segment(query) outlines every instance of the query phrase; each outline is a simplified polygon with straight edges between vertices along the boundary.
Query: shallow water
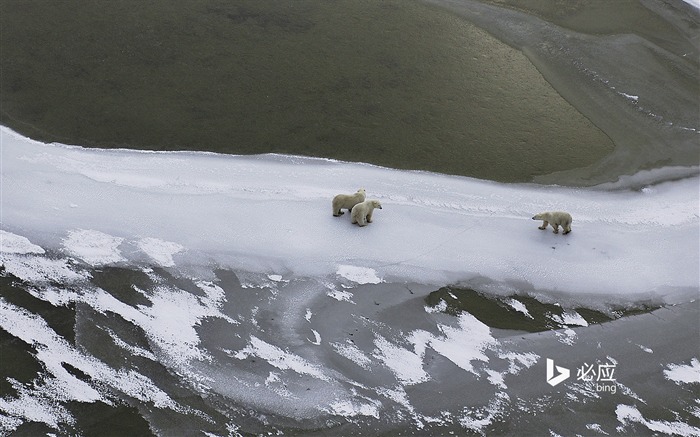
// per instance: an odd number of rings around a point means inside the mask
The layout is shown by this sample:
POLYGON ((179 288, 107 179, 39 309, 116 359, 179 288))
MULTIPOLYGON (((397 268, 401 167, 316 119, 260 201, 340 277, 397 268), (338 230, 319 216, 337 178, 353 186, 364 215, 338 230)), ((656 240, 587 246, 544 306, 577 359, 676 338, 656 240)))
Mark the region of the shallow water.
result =
POLYGON ((429 3, 441 5, 487 31, 503 42, 522 51, 547 81, 561 96, 609 137, 616 149, 609 155, 584 168, 566 169, 545 175, 534 175, 534 180, 541 183, 563 183, 580 186, 596 184, 619 175, 630 175, 649 168, 680 165, 697 165, 700 128, 698 106, 700 95, 699 65, 700 47, 696 39, 700 10, 682 2, 616 2, 610 5, 595 1, 584 1, 564 6, 551 1, 513 1, 430 0, 429 3))
POLYGON ((151 2, 138 6, 120 1, 74 9, 63 3, 27 2, 3 4, 2 121, 16 130, 39 139, 88 146, 140 148, 162 150, 209 150, 227 153, 278 152, 374 163, 395 168, 420 169, 509 182, 528 181, 556 173, 542 181, 588 186, 645 168, 672 165, 697 165, 697 43, 677 29, 689 18, 676 11, 666 22, 640 6, 619 6, 616 15, 640 16, 626 27, 599 30, 593 25, 604 12, 593 9, 593 17, 571 29, 558 26, 563 17, 577 17, 577 11, 562 10, 562 16, 538 18, 536 11, 501 9, 479 2, 436 2, 448 10, 418 2, 320 2, 316 0, 295 2, 282 6, 249 1, 198 3, 151 2))

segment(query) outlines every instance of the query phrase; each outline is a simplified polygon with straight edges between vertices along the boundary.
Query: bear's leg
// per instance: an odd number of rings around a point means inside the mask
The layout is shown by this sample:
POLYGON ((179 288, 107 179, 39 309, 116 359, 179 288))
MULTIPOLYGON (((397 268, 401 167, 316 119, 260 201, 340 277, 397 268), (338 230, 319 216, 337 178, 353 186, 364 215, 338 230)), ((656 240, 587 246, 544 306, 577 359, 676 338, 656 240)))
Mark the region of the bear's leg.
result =
POLYGON ((545 219, 545 222, 544 220, 542 226, 539 227, 540 230, 545 230, 547 227, 549 223, 545 219))
POLYGON ((565 226, 563 227, 564 231, 563 234, 565 235, 571 232, 571 230, 570 226, 565 226))
POLYGON ((372 212, 370 212, 367 214, 366 221, 369 223, 373 222, 372 221, 372 212))
POLYGON ((338 211, 334 211, 333 216, 337 217, 340 216, 344 214, 345 213, 340 210, 336 210, 338 211))
POLYGON ((559 224, 553 223, 551 225, 553 228, 553 233, 558 234, 559 232, 559 224))

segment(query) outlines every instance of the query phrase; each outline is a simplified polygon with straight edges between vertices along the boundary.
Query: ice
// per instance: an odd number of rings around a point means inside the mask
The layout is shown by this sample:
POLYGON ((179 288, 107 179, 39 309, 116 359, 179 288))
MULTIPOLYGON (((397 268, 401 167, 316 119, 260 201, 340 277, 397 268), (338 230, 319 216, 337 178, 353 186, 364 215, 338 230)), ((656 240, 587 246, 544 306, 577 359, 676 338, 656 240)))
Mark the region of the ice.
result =
POLYGON ((327 292, 328 296, 333 298, 339 301, 343 301, 351 303, 353 303, 352 300, 353 295, 351 292, 334 289, 332 289, 327 292))
POLYGON ((234 357, 240 360, 243 360, 251 356, 256 356, 266 360, 273 366, 282 370, 290 369, 300 374, 308 375, 326 381, 330 379, 318 366, 312 364, 297 355, 287 352, 252 335, 250 344, 245 348, 235 353, 234 357))
POLYGON ((509 299, 511 300, 507 303, 514 309, 522 313, 529 318, 533 319, 533 317, 529 312, 525 304, 515 299, 509 299))
POLYGON ((621 404, 617 406, 616 413, 618 421, 622 423, 623 427, 629 423, 638 423, 644 425, 651 431, 657 433, 662 433, 668 435, 693 436, 700 434, 700 428, 695 427, 682 422, 672 422, 661 420, 647 420, 635 406, 621 404))
POLYGON ((381 278, 379 278, 373 269, 353 266, 346 265, 342 265, 338 267, 337 275, 359 284, 369 284, 367 283, 376 284, 382 282, 381 278))
POLYGON ((350 401, 344 400, 346 401, 336 401, 329 406, 329 412, 334 414, 348 417, 352 417, 360 415, 367 416, 371 416, 379 419, 379 411, 377 402, 365 404, 356 404, 350 401))
POLYGON ((347 340, 345 344, 337 343, 333 343, 333 347, 334 347, 338 354, 344 357, 353 362, 359 366, 365 369, 370 369, 371 359, 366 356, 358 347, 348 340, 347 340))
POLYGON ((120 253, 118 249, 124 238, 114 237, 99 231, 78 229, 69 231, 67 236, 64 240, 64 246, 67 251, 93 266, 97 266, 105 264, 116 263, 127 260, 120 253))
POLYGON ((164 241, 154 238, 150 238, 146 237, 138 241, 138 247, 154 261, 158 264, 164 267, 171 267, 175 265, 173 258, 173 255, 183 250, 183 247, 176 243, 164 241))
POLYGON ((12 256, 5 254, 0 254, 0 260, 5 270, 10 273, 23 280, 41 284, 53 282, 69 284, 83 280, 89 275, 85 272, 77 271, 71 267, 67 261, 60 259, 56 260, 38 256, 12 256))
POLYGON ((381 335, 377 335, 374 342, 376 349, 373 356, 379 360, 394 373, 396 377, 402 384, 407 385, 417 384, 429 380, 430 376, 423 368, 423 364, 422 355, 408 349, 404 348, 389 341, 381 335))
POLYGON ((700 9, 700 0, 682 0, 685 2, 689 4, 697 9, 700 9))
POLYGON ((1 230, 0 231, 0 252, 12 254, 42 254, 46 252, 40 247, 31 243, 27 238, 20 236, 1 230))
POLYGON ((556 315, 552 315, 551 318, 557 322, 564 325, 573 326, 588 326, 588 323, 581 315, 574 311, 566 311, 560 316, 556 315))
POLYGON ((422 357, 427 346, 442 355, 464 370, 478 375, 473 366, 471 361, 488 361, 488 357, 484 353, 484 349, 495 346, 495 339, 491 336, 490 329, 470 314, 464 313, 458 317, 459 327, 455 328, 448 326, 440 325, 439 329, 445 335, 437 337, 424 331, 414 331, 409 336, 409 340, 413 343, 418 354, 422 357))
MULTIPOLYGON (((682 179, 651 185, 650 174, 631 179, 630 187, 644 180, 644 189, 627 190, 623 179, 613 187, 583 189, 525 184, 505 184, 423 172, 392 170, 371 165, 276 155, 236 156, 186 152, 160 153, 123 150, 98 150, 35 142, 2 127, 2 215, 3 242, 11 235, 22 250, 62 250, 92 265, 126 262, 171 266, 219 266, 259 273, 274 278, 301 276, 342 278, 357 282, 410 281, 439 286, 456 283, 565 296, 574 300, 604 301, 605 296, 633 300, 656 299, 669 304, 697 299, 699 278, 698 169, 679 169, 682 179), (364 229, 351 224, 348 216, 332 217, 329 206, 333 195, 355 189, 365 185, 369 197, 379 199, 384 207, 364 229), (535 212, 556 209, 566 210, 573 215, 572 233, 565 236, 536 229, 541 224, 530 219, 535 212)), ((21 265, 23 254, 3 251, 3 264, 21 265)))
POLYGON ((98 400, 109 403, 109 399, 89 384, 77 378, 67 371, 64 365, 68 364, 88 375, 90 379, 97 382, 96 387, 116 387, 131 396, 160 408, 168 408, 178 411, 184 411, 181 406, 160 389, 149 379, 133 370, 116 370, 104 363, 76 349, 49 327, 43 319, 20 308, 0 300, 0 320, 3 320, 3 329, 28 344, 37 346, 36 358, 48 372, 48 376, 35 380, 26 386, 16 381, 15 388, 19 393, 19 397, 14 399, 0 398, 0 408, 15 415, 46 424, 53 428, 60 422, 72 423, 73 419, 69 412, 60 405, 60 401, 92 402, 98 400))

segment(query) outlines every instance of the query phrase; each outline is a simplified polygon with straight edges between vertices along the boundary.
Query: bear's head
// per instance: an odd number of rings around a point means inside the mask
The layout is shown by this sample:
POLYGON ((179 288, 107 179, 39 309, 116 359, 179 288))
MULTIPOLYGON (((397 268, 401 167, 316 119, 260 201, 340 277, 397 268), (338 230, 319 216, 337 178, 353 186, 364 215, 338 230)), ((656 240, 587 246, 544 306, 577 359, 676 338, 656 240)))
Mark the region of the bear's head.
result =
POLYGON ((372 206, 377 209, 382 209, 381 203, 377 200, 372 200, 374 201, 371 201, 372 206))

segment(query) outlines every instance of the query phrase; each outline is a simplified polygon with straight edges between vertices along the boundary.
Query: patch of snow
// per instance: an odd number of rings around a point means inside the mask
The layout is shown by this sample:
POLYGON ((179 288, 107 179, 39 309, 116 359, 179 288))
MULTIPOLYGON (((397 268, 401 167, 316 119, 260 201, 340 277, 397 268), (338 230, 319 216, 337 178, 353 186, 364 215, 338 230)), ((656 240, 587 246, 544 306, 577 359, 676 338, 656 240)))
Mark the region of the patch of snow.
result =
POLYGON ((356 283, 361 284, 377 284, 382 282, 382 279, 377 276, 377 272, 370 268, 347 265, 338 265, 337 275, 356 283))
POLYGON ((65 249, 68 253, 81 259, 85 262, 93 266, 122 262, 127 260, 121 254, 118 248, 124 239, 120 237, 115 237, 96 230, 91 230, 79 229, 69 231, 67 236, 63 241, 65 249))
POLYGON ((26 237, 20 236, 0 229, 0 252, 14 254, 44 254, 45 252, 43 248, 31 243, 26 237))
POLYGON ((175 264, 173 257, 176 253, 183 251, 184 247, 179 244, 165 241, 155 238, 148 237, 140 239, 137 243, 138 247, 154 261, 163 267, 173 267, 175 264))
POLYGON ((533 316, 531 315, 527 309, 526 305, 520 301, 515 299, 509 299, 508 304, 514 309, 522 313, 528 317, 532 319, 533 319, 533 316))
POLYGON ((642 413, 634 406, 621 404, 616 407, 616 413, 618 421, 622 423, 623 426, 629 423, 638 423, 644 425, 651 431, 657 433, 661 433, 669 435, 692 436, 700 435, 700 428, 695 427, 680 421, 671 422, 662 420, 649 420, 643 417, 642 413))
POLYGON ((679 384, 690 383, 700 384, 700 361, 694 357, 689 365, 677 364, 669 364, 664 371, 665 378, 673 381, 679 384))

